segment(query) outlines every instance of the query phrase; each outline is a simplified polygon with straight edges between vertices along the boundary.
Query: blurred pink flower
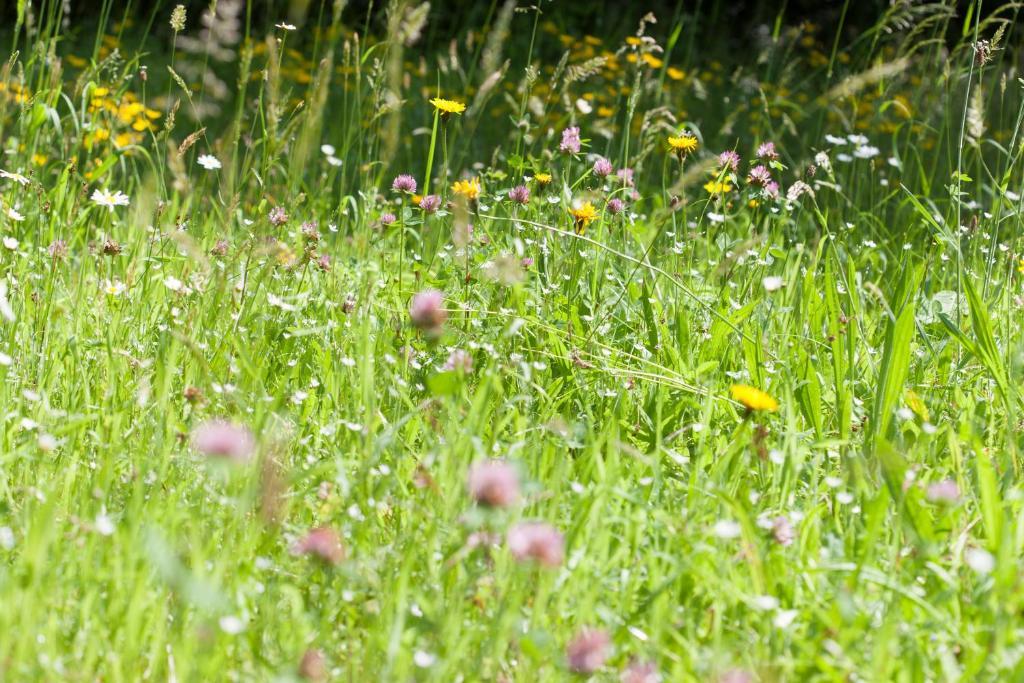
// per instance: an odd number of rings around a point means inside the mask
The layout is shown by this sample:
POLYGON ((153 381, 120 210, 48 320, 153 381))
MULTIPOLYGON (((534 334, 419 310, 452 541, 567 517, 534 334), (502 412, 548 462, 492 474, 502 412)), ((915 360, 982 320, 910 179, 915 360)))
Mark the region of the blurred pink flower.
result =
POLYGON ((444 297, 443 293, 437 290, 426 290, 415 295, 410 304, 409 312, 411 320, 416 327, 434 333, 438 333, 447 319, 447 313, 443 307, 444 297))
POLYGON ((613 167, 610 161, 602 157, 596 160, 593 166, 593 170, 594 174, 601 178, 605 178, 613 172, 613 167))
POLYGON ((442 201, 438 195, 427 195, 420 198, 419 206, 425 213, 432 214, 437 211, 442 201))
POLYGON ((560 532, 549 524, 538 522, 523 522, 512 527, 507 533, 507 543, 510 551, 518 561, 534 560, 544 566, 551 567, 558 567, 564 559, 564 538, 560 532))
POLYGON ((764 142, 756 149, 756 156, 759 158, 769 160, 774 160, 778 158, 778 154, 775 146, 773 142, 764 142))
POLYGON ((607 201, 606 207, 609 213, 613 215, 616 215, 622 212, 625 207, 625 203, 619 198, 615 197, 607 201))
POLYGON ((284 208, 276 205, 270 212, 268 216, 270 223, 275 226, 280 226, 287 222, 288 218, 284 208))
POLYGON ((575 673, 590 674, 595 672, 602 667, 610 652, 610 638, 605 630, 588 628, 580 631, 567 646, 566 651, 569 669, 575 673))
POLYGON ((308 555, 313 556, 330 565, 336 565, 345 559, 345 550, 337 533, 332 529, 321 527, 310 530, 302 539, 293 544, 292 551, 298 555, 308 555))
POLYGON ((380 223, 384 226, 388 226, 394 223, 397 219, 394 213, 386 212, 380 216, 380 223))
POLYGON ((739 155, 734 150, 727 150, 720 153, 718 158, 719 164, 723 169, 727 169, 734 172, 738 171, 739 164, 741 160, 739 155))
POLYGON ((471 354, 461 349, 455 349, 450 354, 442 369, 446 371, 455 371, 465 373, 471 372, 473 367, 473 358, 471 354))
POLYGON ((479 504, 491 507, 508 507, 518 502, 520 496, 519 479, 518 472, 514 466, 503 460, 492 459, 475 463, 470 467, 467 484, 470 495, 479 504))
POLYGON ((510 190, 509 195, 509 199, 514 202, 524 205, 528 203, 530 199, 530 192, 528 187, 524 185, 518 185, 510 190))
POLYGON ((660 683, 662 678, 657 669, 656 663, 647 661, 633 660, 620 675, 620 683, 660 683))
POLYGON ((221 457, 240 462, 248 460, 254 450, 255 442, 253 435, 247 427, 222 420, 213 420, 204 423, 194 430, 192 438, 194 447, 204 455, 221 457))
POLYGON ((947 504, 956 504, 960 499, 960 490, 955 480, 947 479, 933 483, 927 487, 926 496, 929 501, 947 504))
POLYGON ((579 153, 581 148, 580 131, 579 127, 568 127, 562 131, 559 149, 562 152, 573 154, 579 153))

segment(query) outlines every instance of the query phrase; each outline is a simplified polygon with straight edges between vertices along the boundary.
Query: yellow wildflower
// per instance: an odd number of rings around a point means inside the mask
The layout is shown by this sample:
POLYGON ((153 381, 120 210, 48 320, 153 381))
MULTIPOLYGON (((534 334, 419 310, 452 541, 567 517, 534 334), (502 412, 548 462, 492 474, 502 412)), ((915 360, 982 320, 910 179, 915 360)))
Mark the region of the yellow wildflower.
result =
POLYGON ((534 178, 538 184, 543 185, 549 184, 552 180, 551 174, 547 173, 535 173, 534 178))
POLYGON ((682 157, 696 150, 698 146, 698 140, 693 136, 685 133, 679 136, 669 136, 668 141, 670 149, 682 157))
POLYGON ((475 200, 480 196, 481 188, 478 178, 474 178, 467 180, 460 180, 455 182, 452 187, 452 191, 457 195, 463 196, 469 201, 475 200))
POLYGON ((726 193, 732 190, 732 186, 728 181, 710 180, 704 186, 704 188, 708 193, 713 195, 726 193))
POLYGON ((655 69, 659 68, 663 65, 663 61, 652 54, 648 53, 644 53, 641 58, 647 65, 655 69))
POLYGON ((430 102, 435 108, 437 110, 443 114, 460 114, 464 112, 466 108, 465 104, 452 100, 441 98, 435 98, 430 100, 430 102))
POLYGON ((570 211, 574 219, 576 232, 581 235, 588 225, 598 217, 597 211, 591 202, 586 202, 579 207, 570 211))
POLYGON ((778 409, 779 405, 775 399, 765 392, 753 387, 746 385, 731 385, 730 390, 731 398, 745 406, 749 411, 762 411, 773 412, 778 409))
POLYGON ((673 80, 682 80, 685 75, 684 71, 676 67, 670 67, 665 71, 668 77, 673 80))

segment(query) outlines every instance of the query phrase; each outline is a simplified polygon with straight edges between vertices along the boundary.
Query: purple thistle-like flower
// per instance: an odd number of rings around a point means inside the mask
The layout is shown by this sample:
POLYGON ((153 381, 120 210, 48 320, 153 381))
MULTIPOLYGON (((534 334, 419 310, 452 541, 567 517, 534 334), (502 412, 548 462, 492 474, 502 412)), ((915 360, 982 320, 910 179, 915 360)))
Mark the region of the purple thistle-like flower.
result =
POLYGON ((388 226, 394 223, 397 219, 394 213, 386 212, 380 216, 380 222, 382 226, 388 226))
POLYGON ((625 207, 625 203, 619 198, 615 197, 607 201, 606 207, 608 212, 613 215, 617 215, 623 211, 625 207))
POLYGON ((627 167, 618 169, 617 176, 624 186, 628 187, 632 187, 634 183, 634 169, 627 167))
POLYGON ((756 185, 765 186, 772 181, 772 178, 769 170, 763 165, 757 165, 750 169, 748 176, 748 182, 756 185))
POLYGON ((441 204, 441 198, 437 195, 427 195, 420 198, 419 206, 426 214, 433 214, 438 210, 441 204))
POLYGON ((561 141, 559 147, 559 151, 571 154, 576 154, 580 152, 581 146, 581 141, 579 135, 580 131, 579 127, 573 126, 563 130, 561 136, 561 141))
POLYGON ((526 205, 530 199, 530 189, 525 185, 518 185, 510 190, 508 195, 510 200, 522 205, 526 205))
POLYGON ((275 226, 280 226, 287 222, 288 218, 284 208, 276 205, 269 213, 268 217, 271 224, 275 226))
POLYGON ((590 674, 595 672, 602 667, 609 654, 611 641, 607 632, 601 629, 584 629, 567 645, 566 652, 569 669, 575 673, 590 674))
POLYGON ((778 199, 780 195, 780 187, 778 183, 774 181, 767 183, 763 189, 763 193, 767 198, 772 199, 778 199))
POLYGON ((331 267, 331 263, 330 258, 328 254, 321 254, 316 261, 316 265, 321 271, 326 272, 330 271, 331 267))
POLYGON ((414 177, 408 174, 399 174, 394 180, 392 184, 392 189, 398 192, 415 193, 417 188, 417 183, 414 177))
POLYGON ((610 161, 602 157, 596 160, 593 166, 593 171, 595 175, 601 178, 605 178, 613 172, 613 167, 610 161))
POLYGON ((518 502, 520 495, 519 476, 515 467, 506 461, 494 459, 474 463, 469 470, 467 485, 471 497, 479 504, 490 507, 508 507, 518 502))
POLYGON ((254 450, 255 440, 251 431, 246 427, 222 420, 213 420, 203 424, 194 430, 192 438, 193 444, 196 449, 207 456, 219 457, 240 462, 248 460, 254 450))
POLYGON ((564 538, 560 532, 549 524, 538 522, 523 522, 512 527, 507 533, 507 543, 510 551, 517 561, 533 560, 546 567, 558 567, 564 559, 564 538))
POLYGON ((778 154, 775 146, 773 142, 767 142, 760 144, 756 151, 756 156, 761 159, 774 160, 778 158, 778 154))
POLYGON ((727 150, 720 153, 719 158, 719 165, 724 169, 728 169, 734 172, 737 171, 741 160, 739 154, 732 150, 727 150))
POLYGON ((409 312, 411 320, 416 327, 431 332, 438 332, 447 319, 447 313, 443 307, 444 297, 443 293, 437 290, 426 290, 415 295, 410 304, 409 312))

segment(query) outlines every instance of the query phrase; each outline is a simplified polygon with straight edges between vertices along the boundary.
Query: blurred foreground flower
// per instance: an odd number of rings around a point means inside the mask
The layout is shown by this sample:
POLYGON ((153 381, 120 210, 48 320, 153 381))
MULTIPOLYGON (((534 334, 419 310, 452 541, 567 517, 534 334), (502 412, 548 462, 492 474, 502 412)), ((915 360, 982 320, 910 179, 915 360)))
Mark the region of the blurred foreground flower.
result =
POLYGON ((748 410, 773 412, 777 410, 779 406, 778 402, 768 394, 760 390, 750 386, 744 385, 732 385, 730 388, 730 394, 733 400, 738 402, 745 406, 748 410))
POLYGON ((298 555, 309 555, 315 557, 329 565, 337 565, 345 559, 345 550, 337 533, 332 529, 321 527, 311 530, 301 539, 293 545, 292 551, 298 555))
POLYGON ((518 473, 515 467, 506 461, 494 459, 475 463, 470 468, 467 482, 470 495, 479 504, 490 507, 508 507, 518 502, 520 494, 518 473))
POLYGON ((560 532, 549 524, 538 522, 523 522, 514 526, 508 531, 507 542, 510 551, 518 561, 533 560, 546 567, 557 567, 562 563, 564 556, 564 538, 560 532))
POLYGON ((569 669, 575 673, 588 674, 594 673, 602 667, 609 654, 610 648, 610 638, 606 631, 599 629, 584 629, 567 645, 566 652, 569 669))
POLYGON ((213 420, 203 424, 194 430, 192 438, 195 449, 208 456, 220 457, 239 462, 243 462, 249 459, 255 447, 255 440, 253 434, 247 427, 222 420, 213 420))
POLYGON ((439 333, 448 316, 443 307, 444 297, 443 293, 437 290, 426 290, 415 295, 410 304, 409 311, 410 319, 415 326, 425 331, 435 334, 439 333))

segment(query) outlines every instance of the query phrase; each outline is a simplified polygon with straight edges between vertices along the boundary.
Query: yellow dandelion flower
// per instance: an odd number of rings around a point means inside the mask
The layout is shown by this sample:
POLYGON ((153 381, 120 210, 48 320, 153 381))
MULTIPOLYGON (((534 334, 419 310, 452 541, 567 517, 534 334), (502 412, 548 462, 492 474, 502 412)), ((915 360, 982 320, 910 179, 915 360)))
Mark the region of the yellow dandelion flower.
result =
POLYGON ((602 105, 597 108, 597 115, 602 118, 609 118, 613 116, 615 112, 611 107, 606 106, 602 105))
POLYGON ((456 181, 451 188, 454 194, 462 196, 471 201, 475 200, 479 197, 481 190, 479 179, 474 177, 468 180, 464 180, 456 181))
POLYGON ((143 131, 151 129, 154 125, 147 119, 141 117, 134 120, 131 127, 136 131, 143 131))
POLYGON ((765 392, 753 387, 746 385, 731 385, 730 390, 731 398, 745 406, 749 411, 762 411, 773 412, 777 410, 779 405, 775 399, 765 392))
POLYGON ((36 153, 32 155, 31 159, 33 163, 38 166, 42 166, 47 162, 48 158, 42 154, 36 153))
POLYGON ((465 104, 459 102, 438 97, 430 100, 430 102, 441 114, 460 114, 464 112, 466 108, 465 104))
POLYGON ((644 53, 641 58, 647 65, 651 67, 656 69, 661 67, 664 62, 660 59, 649 53, 644 53))
POLYGON ((679 136, 668 136, 668 142, 670 149, 681 156, 684 156, 695 151, 698 146, 697 138, 691 135, 685 133, 679 136))
POLYGON ((666 75, 673 80, 682 80, 685 76, 685 72, 677 67, 669 67, 666 71, 666 75))
POLYGON ((1024 274, 1024 258, 1022 258, 1019 262, 1018 267, 1018 271, 1022 274, 1024 274))
POLYGON ((722 194, 726 193, 732 190, 731 184, 727 181, 710 180, 704 185, 704 189, 711 195, 722 194))
POLYGON ((537 173, 533 176, 536 182, 541 185, 545 185, 549 184, 552 180, 551 174, 547 173, 537 173))
POLYGON ((628 36, 625 40, 626 44, 633 46, 637 46, 641 44, 641 39, 635 36, 628 36))
POLYGON ((109 94, 109 89, 101 86, 102 87, 97 87, 93 88, 92 92, 92 96, 98 98, 103 98, 109 94))
POLYGON ((586 202, 579 207, 570 211, 575 223, 576 232, 581 235, 588 225, 598 217, 597 211, 591 202, 586 202))

